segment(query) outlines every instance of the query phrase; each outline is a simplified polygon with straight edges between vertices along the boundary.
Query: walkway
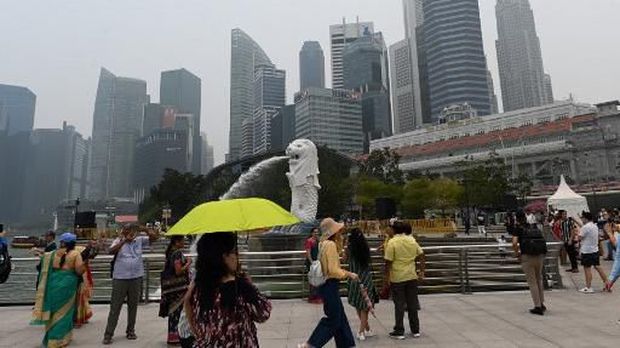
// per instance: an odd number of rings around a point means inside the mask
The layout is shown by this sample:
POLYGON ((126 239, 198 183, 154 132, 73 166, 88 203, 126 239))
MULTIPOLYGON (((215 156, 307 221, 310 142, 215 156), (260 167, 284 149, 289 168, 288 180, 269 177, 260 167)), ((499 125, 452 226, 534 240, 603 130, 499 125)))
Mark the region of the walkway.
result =
MULTIPOLYGON (((616 347, 620 341, 620 326, 615 322, 620 316, 620 295, 599 293, 587 295, 571 290, 555 290, 547 293, 548 314, 543 317, 530 315, 527 310, 531 304, 528 293, 495 293, 468 295, 438 295, 422 296, 423 309, 420 314, 422 325, 422 338, 394 341, 386 337, 392 323, 392 304, 388 302, 379 303, 377 310, 378 319, 370 319, 377 336, 362 343, 358 347, 538 347, 616 347)), ((306 338, 322 314, 321 306, 311 305, 298 300, 274 301, 274 308, 271 319, 259 328, 261 346, 270 348, 293 347, 306 338)), ((0 307, 0 347, 38 347, 42 334, 42 328, 28 326, 30 307, 0 307)), ((113 347, 164 347, 166 320, 157 317, 158 306, 154 304, 140 306, 137 332, 139 340, 131 343, 122 336, 117 336, 113 347)), ((74 347, 101 347, 100 343, 107 313, 107 305, 96 305, 93 321, 81 329, 74 331, 74 347)), ((351 308, 346 305, 349 318, 354 328, 357 321, 351 308)), ((116 332, 122 335, 125 323, 123 317, 116 332)))

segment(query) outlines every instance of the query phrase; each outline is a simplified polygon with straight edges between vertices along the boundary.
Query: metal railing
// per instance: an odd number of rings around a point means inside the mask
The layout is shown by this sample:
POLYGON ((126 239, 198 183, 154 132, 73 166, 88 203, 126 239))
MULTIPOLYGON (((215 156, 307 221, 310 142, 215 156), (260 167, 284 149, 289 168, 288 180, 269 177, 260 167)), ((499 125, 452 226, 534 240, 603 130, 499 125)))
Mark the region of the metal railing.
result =
MULTIPOLYGON (((467 294, 475 292, 520 290, 527 289, 526 279, 518 262, 513 256, 511 244, 490 244, 433 246, 423 248, 426 255, 426 276, 420 287, 420 293, 460 293, 467 294)), ((254 283, 263 293, 272 298, 302 298, 308 295, 304 251, 283 251, 279 252, 240 252, 241 266, 251 277, 254 283)), ((34 303, 38 258, 13 258, 14 269, 8 281, 0 286, 0 305, 29 304, 34 303)), ((143 301, 159 301, 160 273, 163 268, 165 259, 163 254, 144 254, 143 301)), ((95 287, 93 302, 109 302, 112 284, 110 269, 111 256, 103 255, 92 260, 91 265, 95 287)), ((545 274, 554 287, 562 287, 559 270, 558 257, 562 243, 552 242, 547 244, 549 250, 545 262, 545 274)), ((380 288, 383 281, 384 262, 381 254, 372 249, 372 271, 375 284, 380 288)), ((342 282, 342 291, 346 292, 346 282, 342 282)))

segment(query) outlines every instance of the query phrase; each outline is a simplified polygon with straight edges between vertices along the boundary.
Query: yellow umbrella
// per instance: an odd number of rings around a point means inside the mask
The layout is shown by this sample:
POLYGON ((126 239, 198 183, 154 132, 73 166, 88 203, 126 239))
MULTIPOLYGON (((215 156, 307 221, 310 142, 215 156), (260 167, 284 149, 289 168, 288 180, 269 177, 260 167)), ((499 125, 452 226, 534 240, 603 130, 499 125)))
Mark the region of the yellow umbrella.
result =
POLYGON ((263 229, 277 226, 292 225, 300 222, 300 220, 276 204, 268 200, 259 198, 246 198, 242 199, 215 201, 202 204, 194 208, 170 229, 166 234, 167 236, 176 235, 187 235, 220 232, 237 232, 263 229))

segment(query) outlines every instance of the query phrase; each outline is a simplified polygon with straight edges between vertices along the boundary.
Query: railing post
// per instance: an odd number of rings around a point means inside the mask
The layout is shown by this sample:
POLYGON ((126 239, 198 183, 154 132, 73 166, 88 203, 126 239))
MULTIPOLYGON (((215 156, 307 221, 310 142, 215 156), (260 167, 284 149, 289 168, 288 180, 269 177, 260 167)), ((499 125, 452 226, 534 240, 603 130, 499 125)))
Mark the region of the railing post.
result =
POLYGON ((465 283, 465 293, 470 294, 472 293, 472 291, 470 283, 469 268, 468 253, 468 249, 464 247, 463 251, 464 257, 464 263, 465 283))
POLYGON ((464 277, 464 271, 463 267, 464 261, 464 253, 465 249, 460 249, 458 253, 459 257, 458 261, 458 265, 459 279, 461 291, 462 294, 465 294, 466 292, 464 277))
POLYGON ((144 259, 145 265, 145 276, 144 281, 145 279, 144 292, 144 298, 143 302, 148 303, 149 301, 149 294, 150 274, 150 263, 148 258, 144 259))

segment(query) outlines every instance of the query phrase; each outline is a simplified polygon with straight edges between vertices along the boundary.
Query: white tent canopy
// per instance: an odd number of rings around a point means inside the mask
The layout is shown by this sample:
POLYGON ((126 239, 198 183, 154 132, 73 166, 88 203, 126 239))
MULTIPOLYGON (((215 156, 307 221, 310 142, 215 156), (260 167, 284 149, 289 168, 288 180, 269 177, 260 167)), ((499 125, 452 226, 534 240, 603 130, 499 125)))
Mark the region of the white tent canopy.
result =
POLYGON ((565 210, 568 216, 579 219, 580 216, 583 211, 589 211, 588 203, 586 198, 574 192, 567 184, 563 175, 562 176, 557 190, 553 195, 548 198, 547 204, 548 208, 552 206, 554 210, 565 210))

